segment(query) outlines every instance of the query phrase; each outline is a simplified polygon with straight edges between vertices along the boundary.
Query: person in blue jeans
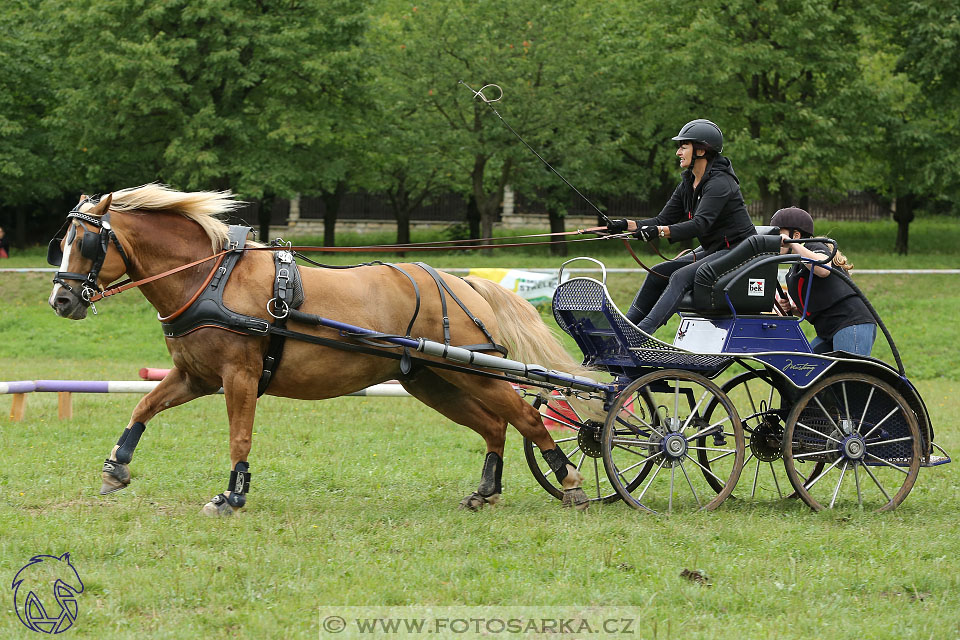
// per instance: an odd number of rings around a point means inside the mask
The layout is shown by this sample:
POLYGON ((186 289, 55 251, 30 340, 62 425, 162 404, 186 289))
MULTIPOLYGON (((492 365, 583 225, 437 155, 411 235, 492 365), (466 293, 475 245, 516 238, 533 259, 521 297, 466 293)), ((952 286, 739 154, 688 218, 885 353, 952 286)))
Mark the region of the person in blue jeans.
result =
MULTIPOLYGON (((827 353, 833 351, 842 351, 869 357, 876 337, 877 327, 873 315, 855 291, 841 277, 836 277, 830 269, 807 262, 793 264, 786 277, 789 308, 813 324, 817 336, 810 343, 815 353, 827 353), (814 275, 808 303, 804 307, 811 270, 814 275)), ((782 240, 808 238, 814 236, 814 223, 809 213, 797 207, 789 207, 776 211, 770 224, 779 227, 782 240)), ((824 243, 812 242, 803 244, 781 243, 781 254, 793 253, 814 260, 825 260, 832 250, 824 243)), ((839 250, 832 260, 831 268, 850 271, 853 266, 839 250)))
POLYGON ((729 159, 721 154, 723 149, 723 135, 718 126, 709 120, 697 119, 687 123, 672 140, 679 145, 676 152, 682 172, 681 180, 666 204, 657 216, 643 220, 611 219, 606 229, 611 233, 633 232, 639 240, 650 241, 658 237, 674 242, 697 238, 703 248, 657 265, 646 278, 626 314, 627 319, 648 334, 652 334, 675 313, 684 294, 692 288, 696 272, 702 265, 719 258, 756 231, 747 211, 736 174, 729 159))

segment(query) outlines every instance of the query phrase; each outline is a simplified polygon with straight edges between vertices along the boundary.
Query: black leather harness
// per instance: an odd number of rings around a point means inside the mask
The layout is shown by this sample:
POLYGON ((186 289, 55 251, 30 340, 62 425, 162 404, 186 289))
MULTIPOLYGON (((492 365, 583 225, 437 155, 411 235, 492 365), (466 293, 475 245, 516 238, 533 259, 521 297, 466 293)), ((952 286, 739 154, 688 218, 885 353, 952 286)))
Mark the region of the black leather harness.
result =
POLYGON ((223 301, 223 291, 233 270, 243 255, 243 249, 250 227, 231 225, 229 229, 229 235, 223 250, 229 251, 211 281, 192 304, 172 321, 161 324, 165 338, 177 338, 201 328, 214 327, 248 335, 264 336, 268 334, 270 323, 260 318, 237 313, 226 307, 223 301))
MULTIPOLYGON (((443 368, 461 368, 412 358, 405 346, 402 354, 390 353, 382 348, 397 346, 370 340, 393 336, 386 334, 345 335, 380 349, 373 349, 289 330, 286 325, 288 319, 307 324, 318 324, 319 316, 298 311, 304 300, 304 291, 299 271, 293 253, 282 248, 274 253, 275 269, 274 296, 267 304, 267 311, 273 318, 272 322, 253 316, 238 313, 228 308, 223 301, 223 291, 235 267, 243 255, 247 235, 252 228, 233 224, 228 231, 228 238, 223 249, 228 252, 209 283, 191 305, 170 322, 161 323, 166 338, 179 338, 201 328, 217 328, 252 336, 269 336, 270 340, 263 361, 263 369, 258 386, 258 398, 266 391, 280 363, 286 337, 340 349, 373 354, 400 360, 402 375, 409 375, 416 360, 443 368)), ((448 294, 488 339, 487 343, 460 346, 460 348, 476 351, 496 351, 506 356, 507 348, 496 343, 482 321, 471 313, 432 267, 423 263, 415 263, 432 277, 437 286, 441 303, 444 345, 451 346, 450 326, 446 298, 448 294)), ((411 281, 416 299, 414 313, 407 327, 408 338, 420 309, 420 292, 414 278, 394 264, 378 263, 403 273, 411 281)))
POLYGON ((258 398, 265 392, 280 362, 286 335, 270 332, 273 327, 284 328, 290 311, 300 306, 304 298, 300 274, 292 254, 288 251, 281 250, 274 253, 275 268, 274 297, 268 302, 267 309, 274 319, 272 323, 260 318, 238 313, 228 308, 223 301, 223 292, 233 270, 243 255, 243 250, 250 227, 231 224, 228 231, 228 238, 223 249, 229 251, 209 283, 190 306, 171 322, 162 323, 163 332, 166 338, 178 338, 201 328, 218 328, 246 335, 262 336, 269 335, 270 339, 263 363, 263 370, 258 386, 258 398))

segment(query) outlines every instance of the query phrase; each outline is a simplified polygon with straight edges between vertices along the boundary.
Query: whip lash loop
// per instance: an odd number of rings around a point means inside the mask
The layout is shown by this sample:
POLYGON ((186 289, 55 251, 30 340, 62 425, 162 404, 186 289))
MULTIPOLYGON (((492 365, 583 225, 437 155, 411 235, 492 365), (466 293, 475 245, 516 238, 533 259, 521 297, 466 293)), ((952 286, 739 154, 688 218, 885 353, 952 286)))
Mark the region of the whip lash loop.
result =
MULTIPOLYGON (((609 224, 612 220, 561 174, 515 131, 498 112, 492 103, 500 101, 504 94, 502 89, 499 85, 490 83, 485 85, 479 90, 475 90, 460 79, 459 83, 463 85, 474 94, 474 98, 480 100, 487 105, 508 130, 525 146, 548 168, 555 174, 596 212, 599 216, 609 224), (500 94, 495 98, 488 98, 483 92, 489 88, 495 88, 500 94)), ((637 264, 649 273, 654 274, 665 279, 669 277, 654 271, 643 263, 629 245, 627 240, 624 236, 623 240, 629 253, 637 264)), ((650 244, 662 259, 667 260, 651 241, 650 244)), ((593 229, 594 233, 600 229, 593 229)))

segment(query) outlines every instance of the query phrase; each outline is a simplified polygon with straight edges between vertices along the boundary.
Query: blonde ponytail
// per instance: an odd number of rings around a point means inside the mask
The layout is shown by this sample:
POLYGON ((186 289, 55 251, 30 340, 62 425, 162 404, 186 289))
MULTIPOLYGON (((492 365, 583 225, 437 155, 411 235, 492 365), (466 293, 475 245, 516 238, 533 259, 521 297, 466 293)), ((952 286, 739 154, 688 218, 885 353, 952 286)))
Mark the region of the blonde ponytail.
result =
POLYGON ((835 255, 831 263, 836 267, 842 268, 844 271, 848 272, 853 269, 854 265, 848 261, 847 257, 838 250, 835 255))

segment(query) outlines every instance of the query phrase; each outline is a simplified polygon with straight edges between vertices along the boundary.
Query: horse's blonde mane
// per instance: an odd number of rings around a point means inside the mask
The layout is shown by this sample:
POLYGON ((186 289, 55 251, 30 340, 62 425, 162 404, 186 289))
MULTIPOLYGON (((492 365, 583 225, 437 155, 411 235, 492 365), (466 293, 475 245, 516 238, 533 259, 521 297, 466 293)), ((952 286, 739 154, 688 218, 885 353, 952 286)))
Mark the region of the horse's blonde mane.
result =
POLYGON ((214 252, 219 251, 227 239, 229 227, 215 216, 227 214, 243 206, 244 202, 236 200, 230 190, 216 191, 181 192, 162 184, 152 183, 136 187, 113 192, 112 197, 111 209, 119 211, 166 211, 178 213, 198 223, 210 238, 214 252))

